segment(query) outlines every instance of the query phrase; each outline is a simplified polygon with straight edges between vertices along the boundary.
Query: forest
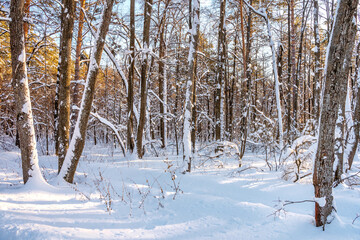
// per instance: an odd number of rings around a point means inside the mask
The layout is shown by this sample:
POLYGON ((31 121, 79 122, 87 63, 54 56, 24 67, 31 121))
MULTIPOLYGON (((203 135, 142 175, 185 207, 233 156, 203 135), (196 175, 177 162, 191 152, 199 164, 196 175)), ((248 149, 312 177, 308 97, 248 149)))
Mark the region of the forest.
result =
POLYGON ((357 239, 360 233, 360 164, 358 148, 360 137, 360 16, 357 12, 359 0, 67 0, 5 0, 0 2, 0 203, 0 239, 357 239))

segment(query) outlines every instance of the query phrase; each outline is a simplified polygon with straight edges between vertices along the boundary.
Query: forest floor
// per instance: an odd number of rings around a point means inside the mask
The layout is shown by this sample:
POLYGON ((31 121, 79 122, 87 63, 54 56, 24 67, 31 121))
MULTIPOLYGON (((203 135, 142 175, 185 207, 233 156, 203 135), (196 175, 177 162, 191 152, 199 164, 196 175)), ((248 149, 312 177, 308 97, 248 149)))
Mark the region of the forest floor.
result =
MULTIPOLYGON (((337 212, 331 224, 327 225, 325 231, 314 226, 314 216, 313 188, 310 176, 296 183, 283 180, 281 171, 270 171, 262 155, 251 153, 246 153, 241 169, 236 161, 229 159, 213 159, 206 162, 194 161, 195 170, 190 173, 182 174, 182 161, 169 151, 168 156, 158 157, 149 157, 142 160, 122 157, 119 152, 101 146, 87 146, 79 165, 75 179, 76 185, 56 185, 52 183, 57 173, 57 158, 53 156, 40 156, 40 165, 45 178, 52 184, 47 186, 22 185, 21 161, 19 151, 0 151, 0 240, 25 239, 250 239, 327 239, 359 239, 360 231, 360 207, 360 187, 341 184, 334 190, 334 194, 337 212), (286 205, 286 201, 305 201, 306 202, 286 205)), ((360 163, 356 161, 353 172, 359 171, 360 163)))

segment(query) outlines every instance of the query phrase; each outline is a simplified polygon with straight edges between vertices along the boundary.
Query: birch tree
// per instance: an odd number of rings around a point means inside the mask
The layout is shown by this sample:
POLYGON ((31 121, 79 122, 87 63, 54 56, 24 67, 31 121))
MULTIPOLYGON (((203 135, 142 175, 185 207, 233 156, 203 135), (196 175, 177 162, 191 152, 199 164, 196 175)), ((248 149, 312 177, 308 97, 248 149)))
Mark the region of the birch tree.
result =
POLYGON ((224 122, 223 103, 224 97, 223 90, 223 86, 226 75, 226 31, 225 27, 226 7, 226 0, 220 0, 220 19, 218 33, 218 53, 216 79, 215 83, 216 87, 215 94, 215 135, 215 139, 218 141, 222 141, 224 136, 224 125, 223 120, 224 122))
POLYGON ((192 121, 192 105, 193 97, 194 93, 196 72, 195 73, 196 57, 196 52, 198 48, 199 30, 200 0, 191 0, 190 5, 190 24, 189 28, 190 36, 189 52, 188 56, 189 72, 189 77, 186 83, 185 96, 185 110, 184 117, 183 140, 184 151, 183 160, 188 163, 188 167, 187 171, 190 172, 191 170, 191 159, 192 161, 191 153, 192 155, 191 146, 191 130, 194 126, 194 121, 192 121))
POLYGON ((325 226, 328 217, 333 210, 333 197, 332 193, 333 177, 333 173, 335 138, 335 126, 341 101, 345 101, 347 87, 347 76, 349 69, 352 52, 356 33, 355 16, 358 0, 339 0, 334 21, 334 25, 331 33, 327 51, 325 70, 325 80, 322 99, 322 107, 320 115, 319 133, 317 149, 315 159, 313 178, 314 189, 316 198, 325 200, 325 204, 319 200, 315 204, 315 220, 316 226, 325 226))
POLYGON ((280 97, 280 93, 278 76, 277 67, 276 50, 274 44, 273 38, 272 36, 271 25, 265 8, 260 8, 259 10, 255 10, 248 2, 244 0, 246 4, 253 12, 261 17, 265 20, 269 42, 272 54, 272 59, 273 73, 275 85, 275 91, 276 103, 278 120, 279 141, 279 147, 281 151, 282 151, 284 147, 283 142, 283 135, 282 114, 280 97))

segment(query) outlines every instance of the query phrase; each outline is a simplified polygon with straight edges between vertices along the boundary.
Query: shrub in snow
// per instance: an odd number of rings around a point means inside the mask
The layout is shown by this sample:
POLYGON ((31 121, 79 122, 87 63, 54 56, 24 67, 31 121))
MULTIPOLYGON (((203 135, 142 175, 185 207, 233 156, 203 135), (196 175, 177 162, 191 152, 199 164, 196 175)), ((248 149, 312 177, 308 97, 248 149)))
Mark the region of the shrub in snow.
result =
POLYGON ((310 135, 305 135, 296 139, 291 146, 292 147, 287 148, 283 159, 283 173, 282 178, 286 180, 290 180, 295 182, 307 176, 310 176, 312 172, 313 162, 314 155, 316 150, 316 138, 310 135))

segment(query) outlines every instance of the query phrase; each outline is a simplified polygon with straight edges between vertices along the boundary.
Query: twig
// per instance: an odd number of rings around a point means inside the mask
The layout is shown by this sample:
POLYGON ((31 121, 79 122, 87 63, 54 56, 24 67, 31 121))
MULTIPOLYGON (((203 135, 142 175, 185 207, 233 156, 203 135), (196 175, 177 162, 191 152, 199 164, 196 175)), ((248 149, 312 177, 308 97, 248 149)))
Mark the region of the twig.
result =
POLYGON ((358 214, 356 214, 356 216, 352 222, 353 225, 355 221, 359 218, 360 218, 360 215, 358 214))
POLYGON ((358 171, 358 172, 354 174, 339 180, 333 183, 333 188, 337 187, 339 184, 344 182, 344 181, 357 176, 358 178, 359 176, 360 178, 359 173, 360 175, 360 171, 358 171))

